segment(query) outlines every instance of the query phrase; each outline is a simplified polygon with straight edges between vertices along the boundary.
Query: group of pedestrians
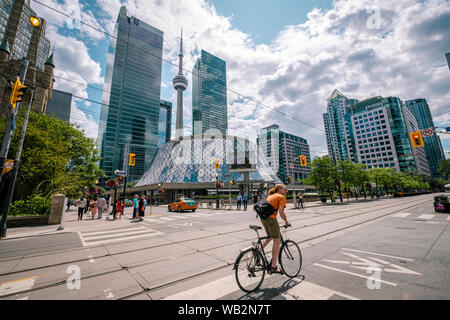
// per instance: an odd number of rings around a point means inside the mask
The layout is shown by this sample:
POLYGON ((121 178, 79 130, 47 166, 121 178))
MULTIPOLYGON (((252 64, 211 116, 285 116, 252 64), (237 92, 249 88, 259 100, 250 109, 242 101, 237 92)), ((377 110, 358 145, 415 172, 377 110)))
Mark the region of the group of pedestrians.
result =
POLYGON ((76 203, 78 210, 78 220, 82 220, 85 213, 90 212, 93 220, 94 220, 96 215, 98 215, 98 219, 102 219, 103 212, 107 209, 107 202, 104 197, 100 195, 100 197, 95 196, 89 197, 81 196, 81 198, 76 201, 76 203))
MULTIPOLYGON (((244 192, 242 196, 240 192, 236 199, 237 201, 237 210, 241 210, 242 204, 244 207, 244 211, 248 210, 247 209, 248 203, 248 197, 246 193, 244 192)), ((253 204, 256 204, 259 200, 264 199, 266 199, 266 196, 264 192, 262 192, 258 195, 255 191, 252 196, 253 204)))
POLYGON ((132 219, 138 219, 138 221, 143 221, 143 217, 145 216, 145 211, 147 204, 147 197, 143 194, 140 198, 139 195, 135 195, 133 199, 133 214, 132 219))

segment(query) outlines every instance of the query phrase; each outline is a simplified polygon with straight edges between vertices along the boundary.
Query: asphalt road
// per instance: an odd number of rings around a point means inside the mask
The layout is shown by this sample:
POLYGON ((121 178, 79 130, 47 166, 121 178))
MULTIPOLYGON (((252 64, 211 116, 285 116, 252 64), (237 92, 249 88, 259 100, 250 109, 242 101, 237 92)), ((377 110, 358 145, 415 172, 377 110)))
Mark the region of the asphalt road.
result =
POLYGON ((432 195, 323 206, 287 210, 288 217, 293 226, 287 235, 301 246, 303 258, 303 268, 298 277, 291 279, 281 275, 267 276, 261 288, 256 293, 244 294, 237 286, 232 268, 240 249, 249 246, 257 234, 248 228, 249 224, 260 224, 253 211, 220 211, 203 209, 195 212, 169 213, 165 207, 152 208, 152 216, 146 216, 143 222, 130 221, 130 214, 125 215, 120 221, 90 220, 77 221, 75 209, 66 215, 65 230, 56 232, 54 227, 10 232, 11 238, 0 241, 0 299, 55 299, 108 300, 112 299, 241 300, 271 300, 400 299, 449 299, 450 286, 448 280, 450 276, 449 215, 433 212, 432 195))

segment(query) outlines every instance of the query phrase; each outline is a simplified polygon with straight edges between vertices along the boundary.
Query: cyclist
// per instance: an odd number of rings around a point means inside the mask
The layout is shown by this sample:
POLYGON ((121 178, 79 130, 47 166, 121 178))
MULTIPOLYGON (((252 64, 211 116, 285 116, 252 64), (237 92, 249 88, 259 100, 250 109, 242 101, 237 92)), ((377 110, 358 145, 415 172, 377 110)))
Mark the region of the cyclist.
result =
POLYGON ((281 241, 280 236, 280 228, 277 219, 277 213, 279 212, 281 217, 285 223, 285 227, 291 226, 286 217, 284 210, 286 206, 286 199, 287 189, 285 185, 281 184, 277 184, 274 189, 269 191, 269 195, 266 199, 275 209, 275 211, 272 215, 265 219, 261 219, 261 221, 267 234, 270 239, 265 240, 263 244, 263 248, 273 240, 272 255, 271 269, 272 273, 282 273, 280 269, 278 268, 277 263, 281 241))

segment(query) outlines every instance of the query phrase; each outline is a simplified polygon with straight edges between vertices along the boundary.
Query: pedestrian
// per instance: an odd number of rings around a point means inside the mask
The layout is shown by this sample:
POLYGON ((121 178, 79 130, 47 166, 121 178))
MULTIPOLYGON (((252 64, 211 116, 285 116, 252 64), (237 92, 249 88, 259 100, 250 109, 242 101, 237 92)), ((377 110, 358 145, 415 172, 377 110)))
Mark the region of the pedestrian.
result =
POLYGON ((121 218, 123 211, 122 199, 117 199, 116 202, 116 210, 115 214, 114 219, 116 219, 118 213, 119 217, 119 220, 121 220, 121 218))
POLYGON ((266 195, 264 191, 264 189, 260 195, 260 199, 262 200, 266 199, 266 195))
POLYGON ((244 210, 245 211, 247 211, 248 197, 246 193, 244 192, 243 198, 244 210))
POLYGON ((89 210, 90 198, 88 197, 86 197, 86 202, 85 209, 84 213, 87 213, 89 210))
POLYGON ((84 197, 85 196, 81 196, 81 197, 78 201, 77 199, 78 215, 78 220, 82 220, 83 215, 85 210, 86 205, 86 201, 84 197))
POLYGON ((258 197, 256 191, 253 196, 253 204, 256 204, 258 201, 258 197))
POLYGON ((142 195, 141 199, 140 199, 138 204, 139 214, 138 212, 139 221, 142 221, 145 214, 145 195, 142 195))
POLYGON ((136 194, 133 199, 133 206, 132 204, 133 210, 133 214, 132 219, 136 219, 137 217, 138 208, 139 196, 136 194))
POLYGON ((66 212, 68 212, 70 210, 71 200, 69 197, 67 200, 67 208, 66 212))
POLYGON ((241 207, 242 197, 240 193, 239 194, 237 197, 237 210, 240 210, 241 207))
POLYGON ((89 206, 92 216, 92 220, 94 220, 95 216, 96 215, 98 210, 97 203, 97 199, 98 198, 94 197, 90 200, 89 205, 89 206))
POLYGON ((302 206, 300 207, 304 208, 303 201, 303 196, 300 192, 298 195, 298 207, 302 206))
POLYGON ((100 219, 102 218, 102 214, 106 207, 106 201, 103 196, 100 196, 97 203, 98 211, 98 219, 100 219))

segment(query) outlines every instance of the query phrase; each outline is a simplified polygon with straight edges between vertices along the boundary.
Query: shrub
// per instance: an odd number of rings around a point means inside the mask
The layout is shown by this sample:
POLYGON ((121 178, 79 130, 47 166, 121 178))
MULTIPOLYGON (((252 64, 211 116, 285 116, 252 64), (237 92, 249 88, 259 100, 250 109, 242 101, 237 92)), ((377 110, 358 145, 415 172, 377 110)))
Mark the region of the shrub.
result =
POLYGON ((16 201, 11 204, 9 212, 11 216, 24 216, 45 215, 49 215, 51 210, 52 203, 51 198, 38 196, 33 196, 35 197, 30 196, 25 200, 20 200, 16 201))

